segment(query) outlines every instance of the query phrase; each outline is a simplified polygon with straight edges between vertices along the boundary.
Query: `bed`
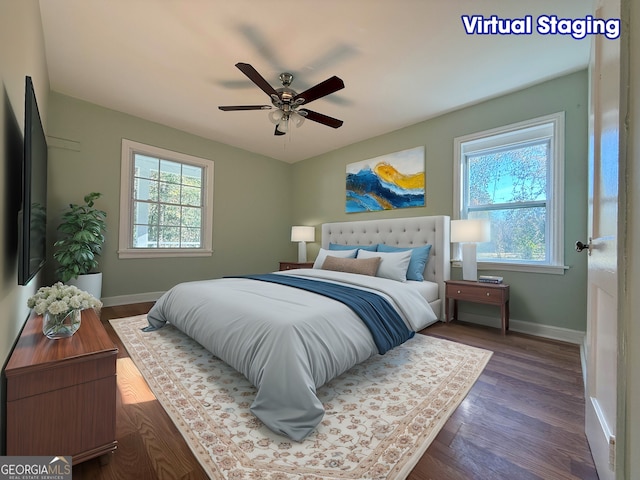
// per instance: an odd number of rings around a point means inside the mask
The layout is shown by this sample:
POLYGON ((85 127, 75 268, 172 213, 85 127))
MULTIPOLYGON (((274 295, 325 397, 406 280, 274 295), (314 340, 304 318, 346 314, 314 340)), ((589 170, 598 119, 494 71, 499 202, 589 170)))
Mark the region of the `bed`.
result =
POLYGON ((174 286, 159 299, 148 314, 149 333, 169 323, 196 340, 213 354, 243 374, 258 389, 250 409, 267 427, 296 441, 302 441, 322 420, 325 410, 315 394, 318 387, 374 355, 379 355, 411 338, 415 332, 442 318, 445 281, 449 278, 449 216, 430 216, 424 217, 331 223, 322 225, 322 246, 313 268, 183 283, 174 286), (417 252, 429 249, 427 260, 422 271, 417 272, 413 261, 417 252), (404 267, 406 276, 423 278, 419 280, 395 278, 404 267), (361 273, 362 268, 370 270, 368 275, 361 273))

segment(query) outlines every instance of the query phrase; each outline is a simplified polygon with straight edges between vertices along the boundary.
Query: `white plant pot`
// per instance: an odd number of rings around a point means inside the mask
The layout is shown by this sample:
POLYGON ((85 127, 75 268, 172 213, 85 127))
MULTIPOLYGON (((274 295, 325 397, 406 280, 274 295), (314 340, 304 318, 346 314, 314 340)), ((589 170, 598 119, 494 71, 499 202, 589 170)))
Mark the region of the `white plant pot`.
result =
POLYGON ((69 285, 73 285, 80 289, 89 293, 97 299, 101 299, 102 279, 102 272, 97 272, 99 273, 94 273, 79 275, 77 279, 72 279, 67 282, 69 285))

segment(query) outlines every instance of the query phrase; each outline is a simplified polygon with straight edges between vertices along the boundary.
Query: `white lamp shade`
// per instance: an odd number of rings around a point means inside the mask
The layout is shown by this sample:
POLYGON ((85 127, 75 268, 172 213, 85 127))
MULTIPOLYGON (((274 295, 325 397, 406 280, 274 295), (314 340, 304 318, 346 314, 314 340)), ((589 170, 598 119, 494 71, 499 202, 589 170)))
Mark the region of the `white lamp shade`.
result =
POLYGON ((315 227, 311 226, 292 226, 291 235, 291 242, 311 242, 315 241, 315 227))
POLYGON ((490 224, 488 220, 476 219, 465 219, 461 220, 451 220, 451 236, 450 241, 454 243, 471 242, 486 242, 490 241, 490 224))

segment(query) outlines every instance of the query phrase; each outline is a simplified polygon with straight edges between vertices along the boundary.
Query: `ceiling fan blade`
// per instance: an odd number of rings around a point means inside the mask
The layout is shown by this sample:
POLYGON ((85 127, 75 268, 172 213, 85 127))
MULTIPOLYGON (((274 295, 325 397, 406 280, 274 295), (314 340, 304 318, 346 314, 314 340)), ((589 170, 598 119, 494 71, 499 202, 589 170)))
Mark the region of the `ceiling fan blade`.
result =
POLYGON ((293 98, 293 102, 296 102, 300 104, 306 104, 344 88, 344 83, 338 76, 334 76, 298 94, 293 98))
POLYGON ((270 96, 275 95, 277 96, 277 92, 257 71, 254 67, 249 64, 239 62, 235 66, 239 69, 252 81, 268 95, 270 96))
POLYGON ((281 136, 286 134, 286 132, 283 132, 278 129, 278 125, 275 126, 274 135, 277 136, 281 136))
POLYGON ((269 105, 246 105, 242 106, 219 106, 218 108, 223 111, 230 111, 251 110, 263 110, 272 109, 273 107, 269 105))
POLYGON ((306 119, 329 126, 333 128, 338 128, 343 125, 343 121, 329 116, 325 115, 306 109, 297 109, 298 113, 303 113, 303 115, 306 119))

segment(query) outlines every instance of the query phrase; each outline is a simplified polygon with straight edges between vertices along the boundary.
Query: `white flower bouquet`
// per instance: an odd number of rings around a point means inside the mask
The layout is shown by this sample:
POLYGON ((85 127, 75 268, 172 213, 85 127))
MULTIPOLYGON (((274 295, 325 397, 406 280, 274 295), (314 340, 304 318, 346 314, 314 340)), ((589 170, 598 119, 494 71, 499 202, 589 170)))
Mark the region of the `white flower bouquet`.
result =
POLYGON ((46 313, 53 315, 59 315, 74 310, 81 310, 89 308, 98 309, 102 307, 102 302, 94 297, 90 294, 71 285, 66 285, 61 282, 58 282, 51 286, 39 288, 36 294, 30 297, 27 301, 27 306, 33 309, 38 314, 42 315, 46 313))

